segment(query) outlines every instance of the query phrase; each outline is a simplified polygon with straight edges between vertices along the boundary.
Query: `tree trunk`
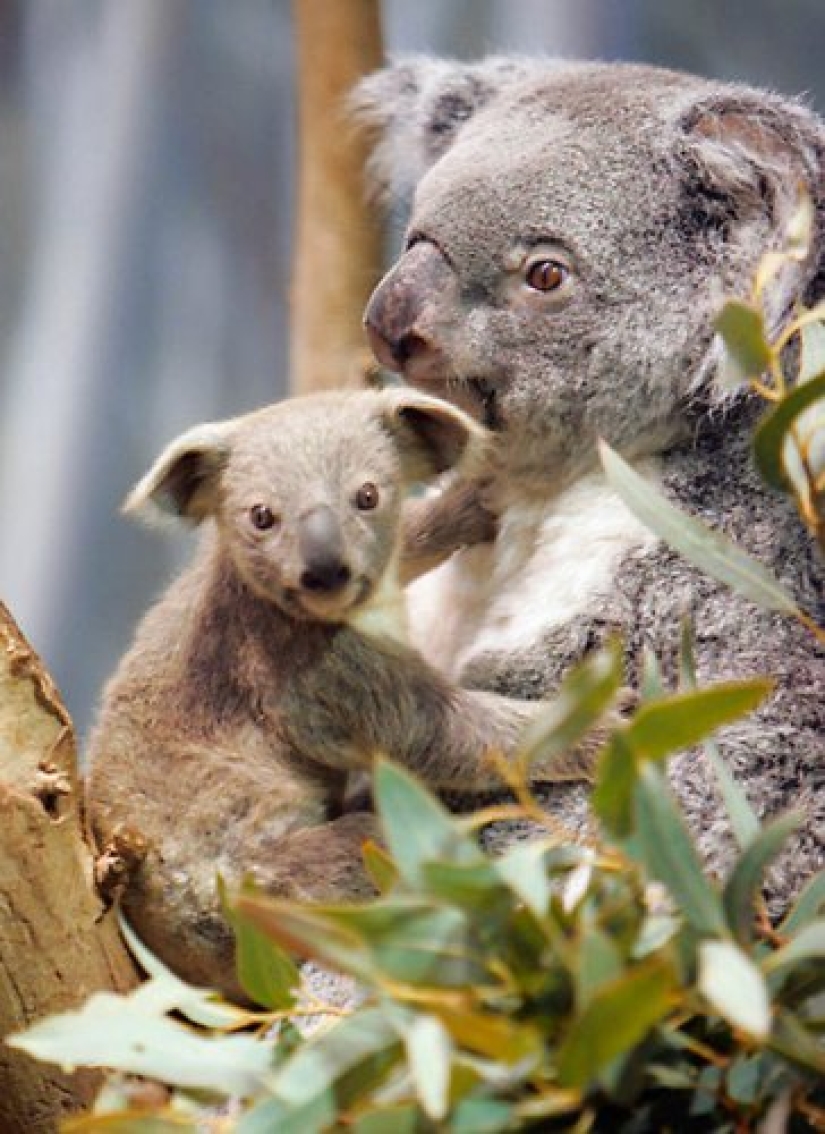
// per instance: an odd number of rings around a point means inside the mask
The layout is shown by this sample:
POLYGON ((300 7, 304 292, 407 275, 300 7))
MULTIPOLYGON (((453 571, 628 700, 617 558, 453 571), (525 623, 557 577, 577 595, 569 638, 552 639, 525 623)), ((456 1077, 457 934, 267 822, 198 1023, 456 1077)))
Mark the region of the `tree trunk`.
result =
MULTIPOLYGON (((44 1016, 76 1006, 96 990, 124 991, 136 983, 137 974, 110 914, 105 913, 95 887, 93 855, 85 837, 73 731, 68 715, 52 682, 5 607, 0 602, 0 1040, 44 1016)), ((55 1131, 61 1118, 90 1104, 101 1080, 98 1072, 84 1071, 69 1075, 50 1065, 40 1063, 0 1042, 0 1130, 5 1134, 38 1134, 55 1131)))
POLYGON ((360 384, 372 365, 361 327, 362 308, 379 275, 381 259, 381 229, 365 199, 363 175, 368 141, 347 122, 344 101, 356 80, 382 62, 379 0, 293 0, 296 27, 299 155, 291 321, 291 388, 296 393, 360 384))

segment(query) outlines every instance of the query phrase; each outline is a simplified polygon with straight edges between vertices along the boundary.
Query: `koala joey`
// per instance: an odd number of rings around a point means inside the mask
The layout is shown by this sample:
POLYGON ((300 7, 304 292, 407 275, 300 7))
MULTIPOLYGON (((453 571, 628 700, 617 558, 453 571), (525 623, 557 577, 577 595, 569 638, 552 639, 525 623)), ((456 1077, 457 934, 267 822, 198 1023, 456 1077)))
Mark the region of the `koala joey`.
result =
POLYGON ((372 891, 362 865, 361 843, 376 833, 372 813, 341 810, 349 773, 369 767, 375 754, 385 752, 435 786, 462 792, 488 790, 495 777, 487 759, 491 750, 510 755, 538 704, 457 688, 407 645, 403 597, 397 581, 402 504, 410 486, 433 481, 445 470, 473 468, 485 446, 484 430, 465 413, 427 395, 410 390, 316 395, 294 399, 227 422, 197 426, 171 443, 132 492, 126 509, 167 513, 205 527, 196 559, 148 613, 107 689, 91 743, 87 811, 102 855, 121 841, 145 845, 145 856, 124 887, 123 908, 148 945, 185 977, 235 992, 232 941, 215 892, 216 871, 235 884, 247 873, 271 894, 316 900, 354 899, 372 891))
MULTIPOLYGON (((790 504, 761 486, 751 468, 749 442, 761 404, 749 390, 727 391, 715 381, 719 350, 712 321, 722 295, 746 293, 761 256, 782 244, 802 188, 812 200, 816 219, 810 255, 778 272, 764 294, 769 321, 776 326, 797 303, 813 304, 825 294, 825 124, 801 103, 762 91, 647 66, 499 57, 472 63, 403 56, 362 82, 352 96, 355 113, 377 135, 370 173, 377 192, 412 199, 404 249, 367 304, 365 323, 377 359, 416 386, 460 405, 492 430, 480 504, 472 523, 469 489, 461 500, 464 530, 486 541, 457 550, 443 566, 413 584, 408 595, 413 640, 425 641, 438 664, 464 686, 537 697, 555 687, 568 666, 616 630, 624 636, 632 672, 646 647, 654 649, 672 679, 678 670, 680 620, 686 613, 694 621, 699 681, 771 674, 777 687, 758 712, 722 733, 721 750, 761 816, 794 806, 805 816, 801 833, 772 878, 779 905, 825 860, 824 651, 803 627, 781 615, 763 611, 693 568, 641 526, 611 490, 599 467, 596 442, 601 435, 676 502, 732 537, 780 576, 814 618, 825 619, 820 563, 790 504), (495 517, 493 537, 484 533, 484 514, 495 517)), ((730 858, 728 827, 709 766, 690 752, 674 762, 673 780, 710 867, 721 872, 730 858)), ((588 808, 585 790, 555 789, 548 806, 576 827, 588 808)), ((447 533, 455 498, 446 496, 417 528, 447 533)))

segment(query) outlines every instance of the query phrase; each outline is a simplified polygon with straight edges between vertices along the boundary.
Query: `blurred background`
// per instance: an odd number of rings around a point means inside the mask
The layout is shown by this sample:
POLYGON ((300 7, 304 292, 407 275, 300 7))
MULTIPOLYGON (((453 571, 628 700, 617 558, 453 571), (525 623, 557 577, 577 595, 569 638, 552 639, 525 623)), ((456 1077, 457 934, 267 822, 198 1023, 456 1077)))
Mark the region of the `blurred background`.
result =
MULTIPOLYGON (((188 554, 190 538, 142 530, 117 516, 119 503, 163 443, 193 422, 240 413, 285 394, 295 139, 291 2, 281 0, 0 0, 0 594, 50 668, 83 735, 89 727, 100 686, 127 645, 136 619, 188 554)), ((503 50, 648 61, 798 93, 825 112, 825 3, 814 0, 384 0, 383 13, 387 50, 423 50, 465 57, 503 50)))

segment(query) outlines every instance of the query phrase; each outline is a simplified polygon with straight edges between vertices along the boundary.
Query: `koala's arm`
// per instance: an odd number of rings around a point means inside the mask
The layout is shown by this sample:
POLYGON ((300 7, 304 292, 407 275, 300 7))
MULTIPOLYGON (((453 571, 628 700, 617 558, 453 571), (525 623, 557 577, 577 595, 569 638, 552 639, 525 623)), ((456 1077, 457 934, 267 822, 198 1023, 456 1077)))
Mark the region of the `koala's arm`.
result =
POLYGON ((421 575, 437 567, 459 548, 495 540, 497 532, 497 518, 484 502, 484 482, 459 480, 436 495, 409 501, 405 506, 402 525, 400 572, 402 586, 406 585, 421 575))
MULTIPOLYGON (((518 752, 525 728, 544 710, 542 703, 519 700, 489 692, 465 690, 449 682, 414 651, 344 630, 339 634, 330 658, 298 680, 293 690, 294 700, 285 717, 292 745, 311 760, 338 770, 369 768, 375 754, 385 754, 403 764, 434 787, 470 793, 488 791, 497 784, 491 753, 510 759, 518 752)), ((560 760, 532 767, 535 782, 554 782, 588 778, 595 745, 560 760)))

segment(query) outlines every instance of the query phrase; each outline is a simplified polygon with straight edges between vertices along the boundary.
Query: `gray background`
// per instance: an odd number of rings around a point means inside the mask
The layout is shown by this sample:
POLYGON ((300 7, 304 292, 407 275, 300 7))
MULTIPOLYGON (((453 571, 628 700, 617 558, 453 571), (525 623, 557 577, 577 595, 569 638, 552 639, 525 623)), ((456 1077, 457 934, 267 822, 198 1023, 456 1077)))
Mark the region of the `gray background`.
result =
MULTIPOLYGON (((189 552, 187 540, 144 531, 117 517, 118 503, 164 441, 195 421, 239 413, 284 394, 293 179, 294 117, 291 6, 283 0, 0 0, 0 593, 57 678, 82 733, 87 729, 100 685, 128 643, 134 621, 189 552)), ((388 50, 425 50, 465 57, 505 50, 649 61, 800 93, 825 110, 825 4, 817 0, 385 0, 384 17, 388 50)))

